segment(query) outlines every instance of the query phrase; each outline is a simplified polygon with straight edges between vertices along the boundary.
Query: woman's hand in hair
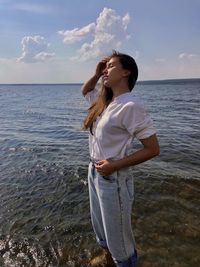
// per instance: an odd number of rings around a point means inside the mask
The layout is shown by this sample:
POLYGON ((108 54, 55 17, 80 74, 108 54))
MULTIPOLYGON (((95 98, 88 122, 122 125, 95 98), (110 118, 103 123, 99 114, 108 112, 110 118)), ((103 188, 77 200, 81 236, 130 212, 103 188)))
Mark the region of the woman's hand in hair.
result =
POLYGON ((95 167, 98 173, 103 176, 108 176, 110 175, 117 170, 116 168, 115 161, 107 160, 101 160, 96 162, 95 167))
POLYGON ((111 59, 108 57, 107 57, 103 59, 99 62, 98 63, 96 67, 95 76, 99 79, 103 74, 103 72, 106 67, 107 62, 111 59))

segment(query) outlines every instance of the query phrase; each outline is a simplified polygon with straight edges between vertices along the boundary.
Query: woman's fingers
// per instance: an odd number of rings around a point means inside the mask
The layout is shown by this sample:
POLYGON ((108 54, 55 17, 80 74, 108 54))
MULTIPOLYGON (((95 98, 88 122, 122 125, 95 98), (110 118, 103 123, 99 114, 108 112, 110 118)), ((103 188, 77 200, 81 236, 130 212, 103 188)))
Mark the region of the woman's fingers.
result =
POLYGON ((101 174, 103 174, 103 161, 98 161, 97 163, 96 161, 95 167, 98 173, 99 172, 101 174))
POLYGON ((102 59, 97 65, 96 71, 96 75, 101 76, 103 73, 103 71, 106 67, 107 62, 111 59, 108 57, 106 57, 102 59))
POLYGON ((101 161, 97 161, 96 164, 98 166, 99 166, 105 163, 105 160, 99 160, 101 161))

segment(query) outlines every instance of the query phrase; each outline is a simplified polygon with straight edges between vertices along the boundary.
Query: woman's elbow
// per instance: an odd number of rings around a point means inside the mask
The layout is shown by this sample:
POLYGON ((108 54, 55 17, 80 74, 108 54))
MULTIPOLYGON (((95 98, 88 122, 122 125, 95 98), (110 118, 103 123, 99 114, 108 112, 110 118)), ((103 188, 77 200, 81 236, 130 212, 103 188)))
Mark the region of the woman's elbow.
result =
POLYGON ((155 157, 159 155, 160 153, 160 147, 158 143, 152 150, 152 156, 155 157))
POLYGON ((160 148, 158 140, 156 136, 157 135, 154 135, 146 139, 141 140, 142 144, 143 144, 144 148, 146 148, 149 152, 150 157, 154 157, 159 155, 160 153, 160 148))

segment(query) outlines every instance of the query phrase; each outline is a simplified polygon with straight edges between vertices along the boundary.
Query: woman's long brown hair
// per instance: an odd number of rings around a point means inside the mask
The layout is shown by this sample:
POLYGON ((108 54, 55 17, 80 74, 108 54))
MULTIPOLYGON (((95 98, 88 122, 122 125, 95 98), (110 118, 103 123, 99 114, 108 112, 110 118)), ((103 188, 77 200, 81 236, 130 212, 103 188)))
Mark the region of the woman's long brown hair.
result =
MULTIPOLYGON (((86 117, 83 122, 83 129, 90 129, 91 134, 92 134, 92 130, 93 124, 97 118, 97 117, 101 115, 101 114, 110 103, 112 101, 113 95, 112 89, 103 85, 103 82, 101 86, 100 92, 97 98, 91 105, 88 110, 87 116, 86 117)), ((137 80, 138 74, 138 70, 137 65, 135 61, 131 56, 114 51, 109 57, 109 58, 113 58, 114 57, 118 58, 123 68, 130 71, 130 74, 128 80, 129 89, 131 92, 134 87, 137 80)))

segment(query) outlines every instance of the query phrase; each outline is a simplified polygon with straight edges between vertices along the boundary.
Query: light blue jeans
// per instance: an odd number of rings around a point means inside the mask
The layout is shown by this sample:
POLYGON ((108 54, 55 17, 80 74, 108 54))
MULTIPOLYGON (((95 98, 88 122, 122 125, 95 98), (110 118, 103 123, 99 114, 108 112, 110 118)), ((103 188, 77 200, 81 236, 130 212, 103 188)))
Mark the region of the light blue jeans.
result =
POLYGON ((97 241, 101 247, 108 248, 117 267, 136 267, 137 253, 135 247, 135 242, 131 225, 131 218, 132 206, 134 198, 134 191, 133 178, 130 170, 126 169, 118 171, 109 176, 102 176, 97 172, 93 161, 89 163, 88 179, 90 202, 90 208, 92 224, 96 235, 97 241))

